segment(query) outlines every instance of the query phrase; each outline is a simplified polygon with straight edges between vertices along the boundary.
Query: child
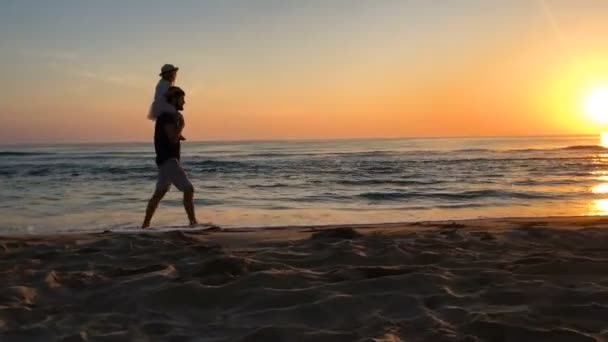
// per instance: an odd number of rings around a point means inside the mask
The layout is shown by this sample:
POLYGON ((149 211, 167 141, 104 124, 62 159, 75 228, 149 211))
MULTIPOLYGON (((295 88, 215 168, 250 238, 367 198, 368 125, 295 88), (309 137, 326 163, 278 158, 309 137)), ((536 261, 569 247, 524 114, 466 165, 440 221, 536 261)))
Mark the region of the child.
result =
MULTIPOLYGON (((164 113, 175 113, 177 116, 177 110, 167 102, 166 95, 168 89, 174 85, 179 68, 171 64, 166 64, 162 66, 160 76, 161 78, 157 84, 155 89, 154 100, 151 106, 148 114, 148 118, 154 121, 160 115, 164 113)), ((179 118, 180 123, 183 127, 184 123, 183 117, 181 114, 179 118)), ((180 140, 185 140, 184 136, 180 136, 180 140)))

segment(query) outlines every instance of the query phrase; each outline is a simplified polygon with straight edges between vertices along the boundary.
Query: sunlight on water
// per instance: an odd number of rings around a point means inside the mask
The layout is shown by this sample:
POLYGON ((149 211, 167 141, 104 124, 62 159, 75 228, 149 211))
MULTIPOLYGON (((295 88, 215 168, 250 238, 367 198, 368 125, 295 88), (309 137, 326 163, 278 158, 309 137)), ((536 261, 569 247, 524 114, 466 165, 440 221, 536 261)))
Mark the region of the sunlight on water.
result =
POLYGON ((600 135, 600 143, 602 147, 607 147, 608 149, 608 132, 602 132, 600 135))
POLYGON ((602 183, 598 185, 597 185, 592 188, 592 192, 596 194, 603 194, 608 193, 608 183, 602 183))
MULTIPOLYGON (((591 208, 591 215, 608 215, 608 199, 604 198, 605 199, 596 199, 592 201, 591 208)), ((602 183, 593 187, 590 191, 594 194, 608 194, 608 183, 602 183)), ((595 175, 601 175, 595 179, 604 181, 608 181, 608 175, 606 175, 608 172, 603 170, 597 170, 591 173, 595 175)), ((602 132, 600 135, 600 146, 608 148, 608 132, 602 132)))
MULTIPOLYGON (((590 215, 608 215, 608 198, 602 199, 596 199, 591 202, 590 209, 590 215)), ((601 183, 595 186, 590 190, 594 194, 608 194, 608 183, 601 183)), ((596 179, 603 181, 608 181, 608 171, 604 170, 596 170, 590 173, 596 175, 596 179)), ((608 132, 602 132, 600 135, 600 143, 602 147, 608 147, 608 132)))
MULTIPOLYGON (((601 173, 602 175, 597 177, 595 179, 602 181, 608 181, 608 175, 604 175, 602 174, 605 174, 605 171, 602 172, 601 173)), ((593 172, 590 174, 597 175, 595 174, 600 174, 600 173, 600 172, 593 172)))
POLYGON ((593 201, 590 215, 608 215, 608 199, 598 199, 593 201))

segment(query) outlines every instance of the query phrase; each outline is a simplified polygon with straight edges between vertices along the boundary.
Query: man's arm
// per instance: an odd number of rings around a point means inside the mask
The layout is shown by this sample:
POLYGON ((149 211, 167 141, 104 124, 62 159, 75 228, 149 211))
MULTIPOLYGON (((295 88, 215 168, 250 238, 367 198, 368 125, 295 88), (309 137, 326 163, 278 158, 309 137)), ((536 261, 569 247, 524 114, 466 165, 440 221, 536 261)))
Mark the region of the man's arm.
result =
POLYGON ((179 113, 177 113, 177 120, 178 126, 182 128, 182 130, 185 126, 185 122, 183 114, 179 113))
MULTIPOLYGON (((185 121, 183 116, 184 115, 178 112, 176 115, 177 117, 177 124, 180 129, 180 132, 183 131, 183 130, 185 126, 185 121)), ((180 140, 185 140, 187 139, 180 134, 180 140)))
POLYGON ((163 129, 165 133, 169 140, 173 143, 177 143, 179 141, 183 127, 179 124, 175 116, 167 114, 163 114, 157 119, 159 124, 162 124, 163 129))
POLYGON ((165 132, 167 136, 172 143, 176 143, 180 141, 180 140, 182 129, 181 127, 178 127, 178 125, 174 123, 168 123, 164 125, 165 132))

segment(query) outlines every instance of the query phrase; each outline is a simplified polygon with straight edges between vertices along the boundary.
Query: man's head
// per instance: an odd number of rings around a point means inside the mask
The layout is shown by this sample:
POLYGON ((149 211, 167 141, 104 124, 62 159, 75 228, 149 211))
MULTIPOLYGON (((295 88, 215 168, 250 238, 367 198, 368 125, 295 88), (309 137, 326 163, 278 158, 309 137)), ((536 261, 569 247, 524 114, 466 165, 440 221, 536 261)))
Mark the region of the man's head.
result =
POLYGON ((185 92, 180 88, 175 86, 171 86, 168 90, 165 95, 166 98, 168 103, 172 105, 178 110, 183 110, 183 107, 185 103, 185 92))
POLYGON ((179 68, 171 64, 166 64, 161 67, 161 73, 158 75, 160 76, 164 79, 171 82, 172 83, 175 81, 179 68))

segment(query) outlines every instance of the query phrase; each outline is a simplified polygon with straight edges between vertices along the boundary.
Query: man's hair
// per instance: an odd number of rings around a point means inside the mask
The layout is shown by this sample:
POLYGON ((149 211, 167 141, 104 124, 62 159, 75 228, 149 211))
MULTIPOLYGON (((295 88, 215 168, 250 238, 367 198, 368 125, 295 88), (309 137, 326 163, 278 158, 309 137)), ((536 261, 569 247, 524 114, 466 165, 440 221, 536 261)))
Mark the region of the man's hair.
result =
POLYGON ((185 96, 185 92, 180 88, 176 86, 171 86, 167 91, 165 94, 165 98, 166 98, 168 102, 170 102, 174 99, 178 98, 183 97, 185 96))

